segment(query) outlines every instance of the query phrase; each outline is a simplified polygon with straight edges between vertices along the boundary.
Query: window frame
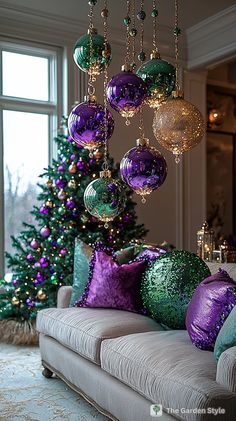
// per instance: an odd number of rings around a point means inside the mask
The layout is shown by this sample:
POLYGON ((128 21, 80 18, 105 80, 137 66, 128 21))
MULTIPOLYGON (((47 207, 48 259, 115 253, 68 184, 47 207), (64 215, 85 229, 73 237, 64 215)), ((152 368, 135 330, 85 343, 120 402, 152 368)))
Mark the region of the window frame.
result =
POLYGON ((49 118, 48 135, 49 142, 48 147, 48 163, 51 164, 53 159, 57 157, 57 147, 53 140, 57 133, 58 123, 62 115, 62 102, 63 82, 62 78, 63 70, 63 49, 59 47, 43 44, 2 37, 0 37, 0 125, 0 278, 4 276, 4 233, 5 229, 4 212, 4 175, 3 156, 4 152, 3 137, 3 110, 7 110, 27 112, 48 115, 49 118), (22 98, 11 96, 3 95, 2 90, 2 51, 17 53, 46 58, 48 59, 48 81, 49 97, 48 101, 22 98))

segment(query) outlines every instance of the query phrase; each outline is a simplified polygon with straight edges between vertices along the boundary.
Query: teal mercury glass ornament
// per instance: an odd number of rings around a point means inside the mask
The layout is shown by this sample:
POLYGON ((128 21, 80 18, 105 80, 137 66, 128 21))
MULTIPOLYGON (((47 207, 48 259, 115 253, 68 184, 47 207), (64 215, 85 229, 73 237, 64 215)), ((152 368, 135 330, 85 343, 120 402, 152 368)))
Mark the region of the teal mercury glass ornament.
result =
POLYGON ((152 264, 150 264, 143 277, 141 285, 141 294, 144 306, 148 312, 156 321, 165 325, 173 329, 185 329, 185 318, 188 305, 196 288, 206 277, 210 276, 210 271, 206 263, 200 258, 191 252, 180 250, 175 250, 160 257, 152 264))
POLYGON ((137 71, 137 75, 143 79, 146 84, 148 91, 148 95, 146 99, 146 103, 152 108, 156 108, 170 96, 175 87, 176 74, 176 70, 174 66, 168 62, 161 59, 159 53, 155 52, 152 52, 149 61, 143 63, 137 71))
POLYGON ((94 77, 100 74, 105 68, 105 64, 109 65, 111 61, 112 57, 111 51, 111 47, 109 43, 107 44, 107 48, 105 51, 105 42, 104 37, 98 34, 96 29, 94 27, 92 33, 92 52, 91 59, 92 63, 90 66, 90 33, 88 29, 88 34, 83 35, 82 37, 78 39, 75 45, 73 54, 74 60, 76 64, 82 71, 86 72, 94 77))
POLYGON ((125 206, 126 196, 124 190, 121 186, 118 181, 111 178, 111 174, 110 170, 100 171, 100 178, 94 180, 89 184, 85 190, 84 195, 84 203, 86 208, 90 214, 102 221, 105 222, 105 227, 108 227, 107 223, 111 221, 123 211, 125 206))

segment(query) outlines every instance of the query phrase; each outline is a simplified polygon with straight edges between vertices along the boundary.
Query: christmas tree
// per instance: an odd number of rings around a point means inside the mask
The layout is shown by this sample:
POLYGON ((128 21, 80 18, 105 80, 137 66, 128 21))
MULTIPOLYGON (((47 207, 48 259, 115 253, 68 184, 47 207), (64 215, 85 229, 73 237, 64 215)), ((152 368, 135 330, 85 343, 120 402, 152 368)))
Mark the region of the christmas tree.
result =
MULTIPOLYGON (((77 236, 86 243, 92 246, 97 241, 101 241, 115 249, 121 248, 134 239, 142 239, 147 233, 143 225, 136 224, 135 204, 131 198, 131 191, 127 190, 127 200, 125 209, 114 221, 109 224, 109 229, 105 228, 103 223, 89 214, 85 208, 83 198, 84 190, 91 181, 98 177, 101 169, 103 153, 101 150, 95 151, 92 158, 86 149, 79 147, 68 134, 66 129, 67 125, 65 118, 59 133, 55 140, 58 147, 58 160, 53 160, 52 164, 41 177, 43 182, 39 184, 40 192, 38 199, 40 206, 35 206, 32 212, 35 218, 35 225, 23 223, 24 228, 18 238, 12 237, 13 246, 16 251, 12 256, 7 252, 8 266, 12 269, 13 275, 11 285, 2 281, 1 285, 5 287, 5 291, 0 297, 0 333, 6 338, 18 342, 32 342, 30 334, 37 311, 43 308, 55 306, 57 291, 60 286, 71 284, 73 276, 74 240, 77 236), (16 329, 15 323, 24 324, 24 329, 27 334, 22 339, 22 329, 19 338, 11 338, 11 329, 8 322, 8 331, 6 335, 6 325, 5 320, 10 321, 16 329)), ((109 157, 109 165, 115 178, 118 178, 118 167, 109 157)))

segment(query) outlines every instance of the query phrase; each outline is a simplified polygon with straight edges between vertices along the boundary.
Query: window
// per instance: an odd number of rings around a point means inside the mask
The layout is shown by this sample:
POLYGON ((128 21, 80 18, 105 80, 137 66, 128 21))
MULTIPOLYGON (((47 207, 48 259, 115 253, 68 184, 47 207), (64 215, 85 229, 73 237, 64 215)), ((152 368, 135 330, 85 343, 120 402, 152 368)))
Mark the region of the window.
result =
POLYGON ((4 264, 4 250, 12 253, 11 235, 18 236, 22 229, 22 222, 34 223, 33 217, 30 213, 36 200, 39 189, 37 185, 39 176, 48 165, 54 153, 53 138, 57 128, 58 96, 60 97, 58 75, 59 53, 56 48, 47 49, 32 45, 15 44, 0 41, 0 74, 2 75, 0 83, 0 120, 1 126, 0 163, 0 236, 0 276, 9 271, 4 264))

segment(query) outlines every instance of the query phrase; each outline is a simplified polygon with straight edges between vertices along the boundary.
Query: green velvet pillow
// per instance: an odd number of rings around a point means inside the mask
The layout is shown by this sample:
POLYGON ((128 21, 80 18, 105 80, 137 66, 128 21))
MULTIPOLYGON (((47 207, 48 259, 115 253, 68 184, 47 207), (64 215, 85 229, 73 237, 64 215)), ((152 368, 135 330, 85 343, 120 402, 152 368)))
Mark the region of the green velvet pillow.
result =
MULTIPOLYGON (((84 292, 88 281, 90 264, 91 259, 93 251, 93 248, 86 244, 78 238, 75 239, 74 258, 74 265, 73 282, 71 298, 70 302, 70 306, 74 306, 75 301, 78 301, 84 292)), ((125 264, 132 260, 136 257, 140 250, 140 245, 132 245, 116 252, 116 257, 119 264, 125 264)))
POLYGON ((214 356, 217 361, 222 353, 226 350, 231 347, 236 346, 236 306, 235 306, 230 313, 219 332, 218 336, 217 337, 214 348, 214 356))

